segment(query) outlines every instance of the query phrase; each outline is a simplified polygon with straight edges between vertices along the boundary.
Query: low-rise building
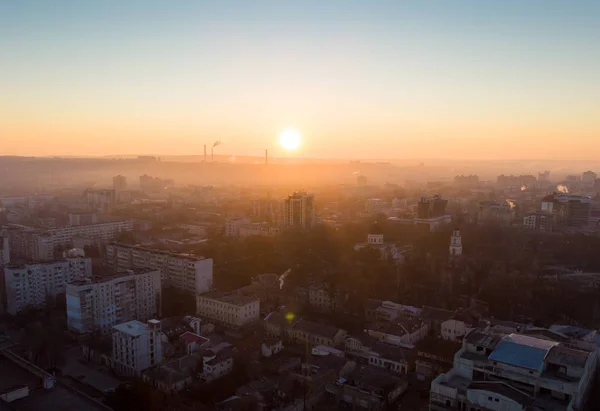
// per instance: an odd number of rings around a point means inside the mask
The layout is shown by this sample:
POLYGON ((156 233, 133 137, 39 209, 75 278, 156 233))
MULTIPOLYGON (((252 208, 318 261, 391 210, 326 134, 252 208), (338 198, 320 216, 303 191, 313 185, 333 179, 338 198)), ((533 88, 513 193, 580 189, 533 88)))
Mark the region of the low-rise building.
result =
POLYGON ((245 325, 259 320, 260 308, 260 302, 259 298, 251 296, 246 296, 235 291, 223 294, 215 292, 199 295, 196 298, 197 314, 201 317, 229 328, 239 328, 245 325))
POLYGON ((339 293, 330 289, 330 288, 320 285, 315 285, 308 286, 308 301, 311 308, 320 312, 335 312, 341 303, 341 299, 339 293))
POLYGON ((136 320, 120 324, 114 326, 112 335, 113 347, 112 357, 113 359, 113 369, 119 374, 125 376, 139 376, 141 372, 158 364, 162 361, 162 343, 160 333, 160 321, 156 320, 149 320, 146 324, 136 320))
POLYGON ((435 336, 441 336, 441 324, 446 321, 452 318, 457 313, 453 311, 435 307, 425 306, 422 310, 421 315, 423 320, 427 322, 430 335, 435 336))
POLYGON ((583 409, 596 371, 597 355, 595 351, 585 351, 568 347, 565 343, 553 340, 549 334, 542 338, 516 333, 502 335, 473 330, 463 340, 462 347, 455 355, 453 368, 448 372, 437 377, 431 382, 430 401, 430 411, 465 410, 509 410, 540 409, 556 411, 583 409))
POLYGON ((358 364, 366 364, 385 369, 396 374, 407 374, 409 368, 411 368, 411 359, 412 355, 410 350, 383 342, 367 334, 354 337, 347 337, 345 341, 345 349, 348 356, 357 360, 358 364))
POLYGON ((313 322, 306 320, 300 320, 293 328, 289 334, 289 335, 296 343, 308 343, 312 345, 323 345, 333 347, 340 345, 346 335, 345 331, 339 328, 313 322))
POLYGON ((104 333, 110 332, 115 325, 134 320, 146 321, 150 319, 159 317, 160 312, 161 290, 160 271, 154 270, 140 269, 114 275, 100 277, 69 283, 66 288, 67 324, 69 330, 79 333, 87 333, 97 330, 104 333))
POLYGON ((445 321, 441 324, 441 337, 444 339, 459 342, 472 330, 479 326, 480 322, 480 316, 476 315, 473 311, 469 310, 457 313, 452 318, 445 321))
POLYGON ((283 350, 283 340, 280 338, 270 337, 261 343, 261 357, 270 357, 277 354, 283 350))
POLYGON ((5 292, 7 314, 16 315, 27 308, 44 308, 49 300, 65 293, 68 282, 81 281, 92 277, 91 258, 75 257, 56 261, 27 264, 8 264, 4 267, 3 280, 5 292))
POLYGON ((392 260, 396 262, 404 262, 404 256, 408 251, 412 250, 412 245, 400 247, 397 244, 384 241, 383 227, 376 222, 370 227, 366 242, 358 243, 354 246, 354 250, 357 251, 368 248, 375 250, 378 252, 382 260, 392 260))
POLYGON ((399 346, 412 346, 427 336, 428 326, 423 320, 417 319, 405 320, 394 322, 376 322, 371 324, 367 327, 368 333, 371 336, 392 345, 399 346))
POLYGON ((243 238, 253 236, 275 237, 280 234, 280 228, 271 226, 269 223, 263 222, 259 222, 257 223, 249 223, 240 225, 238 231, 238 237, 243 238))
POLYGON ((358 366, 345 378, 340 378, 327 390, 335 395, 336 403, 350 409, 379 410, 385 409, 393 404, 408 388, 408 379, 404 376, 399 376, 391 374, 372 366, 358 366))
POLYGON ((233 369, 234 360, 233 357, 233 352, 231 348, 227 347, 216 352, 214 351, 209 351, 203 355, 203 371, 201 377, 202 380, 206 382, 210 382, 220 378, 230 373, 233 369))
POLYGON ((292 314, 280 311, 269 314, 264 320, 265 330, 268 335, 279 337, 291 342, 315 345, 323 345, 331 347, 336 347, 342 343, 346 335, 346 331, 338 328, 317 323, 296 317, 292 314))

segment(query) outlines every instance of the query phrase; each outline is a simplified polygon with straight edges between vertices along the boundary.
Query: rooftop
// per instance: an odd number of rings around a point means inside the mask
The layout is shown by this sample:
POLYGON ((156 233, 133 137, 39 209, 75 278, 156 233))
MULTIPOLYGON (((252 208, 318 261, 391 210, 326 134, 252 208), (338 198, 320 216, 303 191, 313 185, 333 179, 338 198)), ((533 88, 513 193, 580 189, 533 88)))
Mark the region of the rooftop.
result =
POLYGON ((434 307, 424 306, 422 312, 422 317, 427 318, 434 320, 443 321, 450 319, 455 315, 454 311, 434 307))
POLYGON ((560 344, 556 342, 519 334, 510 334, 503 337, 488 358, 493 361, 496 361, 515 366, 541 372, 543 368, 545 358, 553 347, 560 344))
POLYGON ((107 408, 85 397, 65 388, 59 384, 53 388, 47 390, 41 387, 42 382, 40 378, 33 374, 1 355, 0 357, 0 393, 11 387, 18 385, 25 385, 29 387, 29 396, 9 403, 15 409, 21 411, 39 411, 54 410, 69 411, 92 410, 106 410, 107 408))
POLYGON ((548 354, 547 359, 549 363, 560 365, 576 367, 580 368, 584 368, 587 361, 590 355, 590 353, 584 351, 573 349, 560 345, 551 348, 548 354))
POLYGON ((199 297, 227 303, 239 306, 243 306, 254 302, 261 301, 258 297, 250 295, 245 295, 241 293, 236 291, 228 293, 222 293, 216 291, 203 294, 199 297))
POLYGON ((305 320, 300 320, 294 327, 295 330, 299 330, 314 335, 316 335, 330 339, 333 339, 340 330, 339 328, 317 323, 311 321, 305 320))
POLYGON ((109 282, 115 280, 124 279, 129 276, 134 275, 139 275, 151 273, 159 271, 147 268, 134 268, 123 271, 119 272, 115 274, 105 275, 95 275, 88 279, 84 280, 70 282, 69 284, 79 286, 109 282))
POLYGON ((391 374, 378 368, 371 366, 358 366, 351 372, 350 372, 346 380, 346 384, 352 386, 371 391, 381 390, 386 391, 393 389, 396 385, 402 381, 402 378, 391 374))
POLYGON ((144 323, 137 320, 133 320, 128 322, 120 324, 113 326, 113 329, 120 332, 136 337, 142 335, 147 334, 149 330, 148 326, 144 323))
POLYGON ((112 243, 111 245, 123 248, 134 249, 142 251, 152 252, 152 253, 165 255, 167 256, 176 257, 184 259, 191 261, 196 261, 203 260, 206 258, 202 256, 197 256, 192 254, 176 253, 175 252, 157 249, 152 248, 144 247, 140 245, 132 245, 121 243, 112 243))
POLYGON ((199 345, 205 344, 206 343, 210 341, 210 340, 204 337, 198 335, 189 331, 187 331, 180 336, 180 338, 184 343, 189 344, 190 344, 194 342, 199 345))

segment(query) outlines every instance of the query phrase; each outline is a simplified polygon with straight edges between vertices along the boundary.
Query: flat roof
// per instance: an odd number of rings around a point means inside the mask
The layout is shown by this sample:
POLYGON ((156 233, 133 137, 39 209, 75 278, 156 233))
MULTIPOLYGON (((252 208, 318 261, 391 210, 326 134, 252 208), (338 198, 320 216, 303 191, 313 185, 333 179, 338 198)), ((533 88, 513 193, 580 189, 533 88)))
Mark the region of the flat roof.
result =
POLYGON ((108 407, 104 407, 92 401, 85 397, 63 387, 57 383, 54 388, 47 390, 41 387, 42 383, 41 379, 0 354, 0 391, 3 391, 16 385, 26 385, 29 389, 29 394, 28 396, 10 403, 11 406, 20 411, 40 411, 53 410, 70 411, 93 410, 101 410, 106 411, 108 407))
POLYGON ((126 248, 144 251, 176 257, 190 260, 191 261, 205 260, 206 258, 202 256, 199 256, 191 254, 177 253, 170 251, 144 247, 140 245, 134 245, 119 243, 114 243, 108 244, 118 247, 126 248))
POLYGON ((242 306, 249 304, 256 301, 260 301, 259 297, 240 294, 236 292, 222 294, 217 292, 210 292, 205 294, 200 295, 200 297, 218 301, 224 302, 235 305, 242 306))
POLYGON ((150 273, 155 272, 160 272, 156 269, 142 268, 134 268, 132 269, 128 269, 127 272, 120 272, 116 274, 101 276, 93 276, 87 280, 83 280, 75 281, 67 283, 73 285, 82 285, 103 283, 133 275, 138 275, 150 273))
POLYGON ((489 356, 488 359, 519 367, 542 372, 545 358, 552 348, 559 344, 559 343, 525 335, 515 334, 510 334, 502 338, 494 350, 489 356))
POLYGON ((138 336, 146 334, 150 328, 146 324, 141 322, 137 320, 133 320, 128 322, 120 324, 113 326, 113 329, 127 334, 133 336, 138 336))

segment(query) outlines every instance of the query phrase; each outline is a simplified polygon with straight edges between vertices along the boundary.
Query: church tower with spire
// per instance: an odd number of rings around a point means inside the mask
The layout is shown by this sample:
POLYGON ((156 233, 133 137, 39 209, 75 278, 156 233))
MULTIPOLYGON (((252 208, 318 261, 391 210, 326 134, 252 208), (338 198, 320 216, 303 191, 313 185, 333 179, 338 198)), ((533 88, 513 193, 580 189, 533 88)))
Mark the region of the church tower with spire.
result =
POLYGON ((462 241, 459 229, 457 228, 453 230, 453 231, 450 242, 449 251, 450 257, 457 257, 462 255, 462 241))

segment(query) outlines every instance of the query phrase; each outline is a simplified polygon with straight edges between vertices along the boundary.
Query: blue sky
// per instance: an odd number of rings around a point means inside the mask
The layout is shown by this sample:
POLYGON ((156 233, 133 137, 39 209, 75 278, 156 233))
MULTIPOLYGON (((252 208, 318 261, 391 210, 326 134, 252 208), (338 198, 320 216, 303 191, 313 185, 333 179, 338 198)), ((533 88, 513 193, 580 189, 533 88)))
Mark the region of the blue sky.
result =
POLYGON ((600 1, 307 1, 0 1, 0 142, 0 153, 69 154, 139 152, 174 154, 195 150, 214 137, 224 141, 223 149, 235 154, 249 154, 271 143, 279 130, 290 125, 304 132, 304 155, 385 157, 391 147, 407 157, 428 155, 434 142, 449 156, 483 157, 493 150, 497 155, 511 157, 505 141, 522 142, 528 149, 545 142, 541 157, 586 156, 575 149, 565 154, 564 142, 592 144, 599 131, 600 83, 600 1), (369 135, 369 144, 354 144, 369 135))

